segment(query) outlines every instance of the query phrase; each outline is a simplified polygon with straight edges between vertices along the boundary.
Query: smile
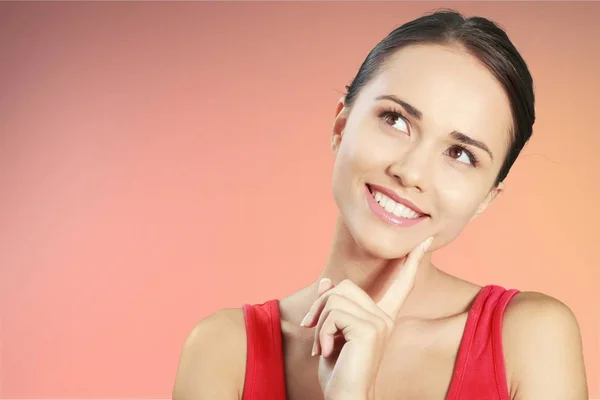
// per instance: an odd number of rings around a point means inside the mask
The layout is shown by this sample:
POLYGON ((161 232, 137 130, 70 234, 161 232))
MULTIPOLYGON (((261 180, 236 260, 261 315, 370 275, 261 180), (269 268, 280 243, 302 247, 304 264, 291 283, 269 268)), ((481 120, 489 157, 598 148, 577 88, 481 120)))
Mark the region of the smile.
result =
POLYGON ((389 224, 400 227, 407 227, 412 226, 425 219, 428 215, 423 213, 409 202, 398 197, 384 188, 373 185, 365 185, 365 193, 369 207, 378 218, 389 224), (392 195, 396 199, 391 199, 392 195))

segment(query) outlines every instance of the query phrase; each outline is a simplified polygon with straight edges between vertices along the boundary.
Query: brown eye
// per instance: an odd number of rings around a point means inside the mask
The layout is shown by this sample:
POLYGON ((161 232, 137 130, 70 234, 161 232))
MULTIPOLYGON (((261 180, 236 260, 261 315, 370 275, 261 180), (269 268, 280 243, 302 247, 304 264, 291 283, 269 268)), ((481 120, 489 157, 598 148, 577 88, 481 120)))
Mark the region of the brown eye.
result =
POLYGON ((475 156, 468 150, 462 147, 458 146, 453 146, 447 150, 447 154, 453 159, 457 161, 465 164, 469 164, 475 167, 479 164, 475 156))
POLYGON ((451 158, 457 159, 461 157, 463 153, 463 149, 458 147, 453 147, 449 150, 449 154, 451 158))
POLYGON ((383 112, 380 116, 386 124, 390 125, 395 129, 406 133, 410 133, 409 132, 408 124, 402 116, 395 112, 383 112))
POLYGON ((384 121, 390 125, 394 125, 398 119, 398 115, 388 114, 384 116, 384 121))

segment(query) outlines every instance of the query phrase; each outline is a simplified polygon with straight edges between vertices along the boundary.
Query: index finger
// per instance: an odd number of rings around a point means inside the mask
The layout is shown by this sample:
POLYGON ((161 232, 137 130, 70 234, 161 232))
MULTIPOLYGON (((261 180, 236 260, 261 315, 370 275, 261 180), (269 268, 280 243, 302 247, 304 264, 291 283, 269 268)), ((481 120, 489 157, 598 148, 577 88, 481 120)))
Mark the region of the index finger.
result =
POLYGON ((394 319, 397 315, 404 302, 408 296, 413 287, 418 267, 425 253, 433 240, 433 236, 424 241, 409 253, 405 262, 399 269, 396 274, 392 283, 383 296, 377 304, 386 314, 394 319))

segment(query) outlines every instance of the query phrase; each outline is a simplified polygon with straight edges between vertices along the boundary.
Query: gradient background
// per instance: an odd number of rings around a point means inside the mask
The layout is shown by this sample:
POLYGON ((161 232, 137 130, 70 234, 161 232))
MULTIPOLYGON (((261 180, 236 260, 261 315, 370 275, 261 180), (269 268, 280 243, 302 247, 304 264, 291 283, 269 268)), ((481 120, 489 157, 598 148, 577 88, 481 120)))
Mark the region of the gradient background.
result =
POLYGON ((199 320, 218 309, 283 297, 317 278, 328 252, 336 210, 330 187, 332 161, 329 144, 335 105, 369 50, 393 28, 434 8, 449 7, 495 19, 504 26, 530 66, 535 81, 538 116, 534 136, 508 177, 506 192, 485 215, 473 222, 460 238, 433 258, 444 270, 483 285, 490 283, 551 294, 571 306, 581 325, 591 397, 600 397, 600 277, 596 249, 600 221, 598 179, 600 64, 600 3, 328 3, 143 3, 0 3, 0 289, 1 319, 0 398, 80 397, 170 398, 181 347, 188 333, 199 320))

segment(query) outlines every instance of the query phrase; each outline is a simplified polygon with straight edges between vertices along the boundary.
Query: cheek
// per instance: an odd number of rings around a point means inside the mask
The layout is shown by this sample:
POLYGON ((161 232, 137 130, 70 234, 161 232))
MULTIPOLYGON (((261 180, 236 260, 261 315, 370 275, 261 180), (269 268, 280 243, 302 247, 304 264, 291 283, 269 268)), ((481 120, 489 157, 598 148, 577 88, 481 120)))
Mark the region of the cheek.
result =
POLYGON ((436 230, 440 240, 443 245, 447 245, 457 238, 466 227, 471 220, 479 205, 478 196, 472 186, 464 184, 463 185, 456 184, 446 186, 442 189, 438 188, 437 197, 437 209, 439 213, 436 230))
POLYGON ((359 126, 354 127, 348 127, 345 131, 336 156, 334 168, 334 173, 336 177, 341 179, 348 178, 372 169, 376 167, 380 158, 378 155, 381 155, 368 130, 359 126))
POLYGON ((382 138, 378 131, 373 131, 373 127, 366 124, 348 124, 344 131, 342 139, 334 161, 332 182, 334 198, 339 208, 344 208, 347 198, 352 197, 357 193, 362 193, 362 182, 376 170, 376 174, 380 173, 387 157, 385 152, 389 150, 389 145, 382 144, 382 138))
POLYGON ((443 215, 443 219, 448 223, 452 225, 456 225, 459 229, 468 223, 477 210, 481 202, 481 197, 478 190, 471 185, 465 183, 461 184, 455 181, 453 184, 445 184, 440 188, 438 188, 440 207, 443 215))
POLYGON ((342 141, 339 155, 343 157, 343 162, 351 169, 362 174, 374 172, 379 174, 388 166, 397 161, 404 151, 406 147, 406 140, 402 140, 401 134, 395 135, 385 132, 376 120, 366 118, 362 123, 354 125, 346 132, 346 136, 342 141))
POLYGON ((355 171, 360 169, 360 160, 357 159, 357 155, 354 149, 355 146, 350 142, 349 137, 345 136, 342 141, 335 157, 332 176, 332 185, 334 198, 339 208, 343 207, 342 200, 348 196, 347 192, 351 186, 352 177, 355 175, 355 171))

